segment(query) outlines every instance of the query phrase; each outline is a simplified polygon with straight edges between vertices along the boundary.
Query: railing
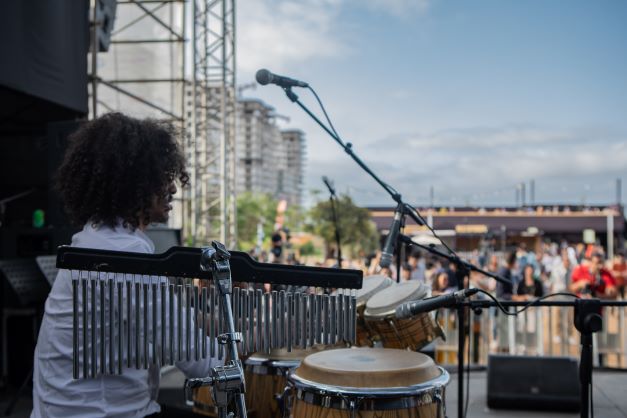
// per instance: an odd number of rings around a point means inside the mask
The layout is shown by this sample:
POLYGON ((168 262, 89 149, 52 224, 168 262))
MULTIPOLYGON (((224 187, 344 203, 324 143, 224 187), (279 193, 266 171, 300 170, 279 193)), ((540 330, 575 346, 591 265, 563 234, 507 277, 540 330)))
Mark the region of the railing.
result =
MULTIPOLYGON (((580 335, 573 325, 573 307, 532 307, 517 316, 505 315, 494 308, 483 309, 481 314, 477 315, 471 312, 470 321, 470 332, 466 337, 466 344, 470 343, 470 356, 464 354, 471 365, 487 365, 488 355, 496 353, 508 353, 514 355, 561 356, 580 357, 580 335)), ((594 365, 615 368, 627 368, 627 331, 625 321, 626 307, 605 307, 603 311, 603 330, 594 335, 594 365)), ((439 338, 435 344, 436 361, 443 365, 453 365, 457 363, 458 322, 456 310, 441 309, 438 313, 438 320, 446 337, 446 343, 439 338)))

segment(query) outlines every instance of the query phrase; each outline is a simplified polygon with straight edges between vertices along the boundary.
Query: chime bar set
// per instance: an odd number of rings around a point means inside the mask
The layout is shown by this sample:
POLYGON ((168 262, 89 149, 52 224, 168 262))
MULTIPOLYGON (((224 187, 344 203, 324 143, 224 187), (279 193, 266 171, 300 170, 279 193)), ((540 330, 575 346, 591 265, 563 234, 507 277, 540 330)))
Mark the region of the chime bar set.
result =
MULTIPOLYGON (((73 378, 87 378, 109 374, 121 374, 124 368, 148 368, 149 364, 160 365, 225 355, 224 343, 214 344, 228 329, 219 292, 211 281, 211 273, 201 269, 202 248, 174 247, 159 255, 66 247, 59 247, 57 268, 69 270, 73 292, 73 378)), ((244 253, 232 251, 230 255, 230 266, 235 282, 246 283, 250 287, 255 283, 285 284, 318 288, 340 288, 332 295, 322 294, 321 289, 314 294, 280 291, 264 292, 260 289, 233 288, 230 301, 236 333, 242 337, 236 342, 240 353, 266 352, 275 349, 307 348, 318 344, 355 343, 356 298, 354 290, 362 287, 361 271, 351 270, 258 263, 244 253)))

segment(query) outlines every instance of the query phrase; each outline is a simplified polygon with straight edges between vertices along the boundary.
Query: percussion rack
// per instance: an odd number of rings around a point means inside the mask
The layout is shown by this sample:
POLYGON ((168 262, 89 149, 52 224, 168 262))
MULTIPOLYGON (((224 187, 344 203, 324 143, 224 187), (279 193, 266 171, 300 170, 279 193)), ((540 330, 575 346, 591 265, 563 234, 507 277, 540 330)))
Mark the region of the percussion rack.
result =
POLYGON ((160 255, 60 246, 57 255, 57 268, 69 270, 73 296, 73 378, 90 378, 107 374, 121 374, 124 366, 147 370, 149 362, 157 366, 178 361, 204 358, 215 355, 214 339, 218 340, 218 359, 226 351, 230 360, 223 366, 214 367, 209 377, 188 379, 185 384, 186 396, 194 388, 211 385, 213 398, 221 418, 229 416, 227 407, 231 399, 235 399, 238 415, 243 418, 247 416, 244 398, 245 382, 237 345, 246 353, 256 350, 268 352, 274 348, 299 346, 305 348, 315 344, 355 341, 355 296, 352 291, 362 287, 363 273, 357 270, 271 264, 255 262, 247 253, 227 250, 221 243, 214 240, 209 248, 173 247, 160 255), (349 294, 343 290, 336 296, 293 293, 282 291, 263 294, 261 290, 232 289, 232 276, 242 283, 265 283, 323 288, 349 289, 349 294), (324 318, 325 327, 315 321, 319 318, 324 318), (209 290, 206 283, 210 281, 214 284, 209 290), (194 280, 200 280, 200 286, 194 285, 194 280))

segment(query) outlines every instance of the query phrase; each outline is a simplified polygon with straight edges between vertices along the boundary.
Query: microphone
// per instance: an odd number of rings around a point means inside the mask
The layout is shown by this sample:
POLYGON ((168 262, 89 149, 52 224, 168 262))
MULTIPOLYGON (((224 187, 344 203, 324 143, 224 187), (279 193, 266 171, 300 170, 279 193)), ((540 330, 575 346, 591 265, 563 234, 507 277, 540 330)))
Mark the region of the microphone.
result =
POLYGON ((274 74, 266 69, 261 69, 256 72, 256 80, 260 85, 275 84, 283 88, 296 87, 308 87, 308 83, 287 77, 274 74))
POLYGON ((380 268, 388 268, 391 264, 394 252, 395 246, 400 230, 401 221, 403 213, 401 205, 398 205, 396 209, 394 216, 384 247, 382 251, 381 258, 379 264, 380 268))
POLYGON ((336 193, 334 188, 330 180, 325 176, 323 176, 322 179, 324 183, 329 190, 331 194, 331 195, 335 196, 336 193))
POLYGON ((453 293, 437 296, 425 299, 408 302, 402 304, 396 308, 395 313, 396 318, 401 319, 409 318, 415 315, 428 312, 445 307, 453 307, 468 297, 477 293, 480 290, 476 288, 459 290, 453 293))

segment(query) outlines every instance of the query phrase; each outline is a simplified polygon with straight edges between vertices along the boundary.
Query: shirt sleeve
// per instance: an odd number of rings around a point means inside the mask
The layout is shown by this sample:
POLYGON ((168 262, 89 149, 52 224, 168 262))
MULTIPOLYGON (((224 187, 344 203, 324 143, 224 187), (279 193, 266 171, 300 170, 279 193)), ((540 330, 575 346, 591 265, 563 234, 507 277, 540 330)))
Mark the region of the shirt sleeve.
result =
POLYGON ((574 282, 572 283, 585 279, 585 277, 583 273, 582 266, 577 266, 573 271, 571 277, 571 282, 574 282))
POLYGON ((615 287, 616 285, 616 280, 612 274, 607 270, 603 269, 602 274, 603 279, 606 285, 606 286, 615 287))

